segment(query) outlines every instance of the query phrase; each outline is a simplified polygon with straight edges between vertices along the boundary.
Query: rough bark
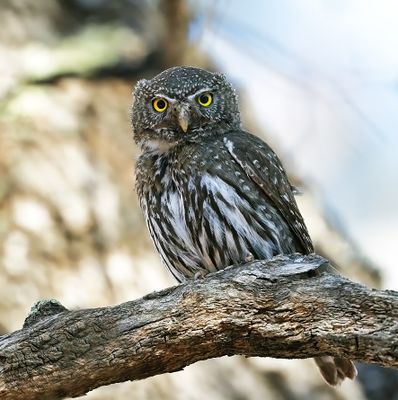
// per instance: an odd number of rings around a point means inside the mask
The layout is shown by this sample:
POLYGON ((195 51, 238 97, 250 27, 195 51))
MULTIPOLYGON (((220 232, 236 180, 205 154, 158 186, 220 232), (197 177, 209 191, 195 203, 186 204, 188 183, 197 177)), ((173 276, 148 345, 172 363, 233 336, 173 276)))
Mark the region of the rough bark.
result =
POLYGON ((5 400, 14 399, 58 399, 77 396, 102 385, 129 380, 135 380, 178 370, 197 361, 227 355, 241 354, 247 356, 302 358, 331 354, 340 354, 355 360, 398 368, 398 292, 370 289, 331 272, 328 261, 319 256, 292 255, 288 257, 279 257, 267 262, 257 261, 243 267, 232 267, 201 280, 191 282, 150 294, 140 299, 112 307, 69 311, 55 301, 38 302, 26 320, 23 329, 0 338, 0 398, 5 400))

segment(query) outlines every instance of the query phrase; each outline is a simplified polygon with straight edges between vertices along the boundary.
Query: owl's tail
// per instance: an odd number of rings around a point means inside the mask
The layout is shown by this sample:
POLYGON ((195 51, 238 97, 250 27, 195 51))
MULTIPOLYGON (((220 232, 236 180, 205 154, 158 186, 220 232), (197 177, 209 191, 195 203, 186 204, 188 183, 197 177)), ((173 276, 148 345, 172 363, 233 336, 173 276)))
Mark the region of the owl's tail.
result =
POLYGON ((323 377, 327 383, 333 386, 339 385, 345 378, 354 379, 357 375, 357 371, 352 361, 341 357, 324 356, 322 357, 313 358, 318 367, 323 377))

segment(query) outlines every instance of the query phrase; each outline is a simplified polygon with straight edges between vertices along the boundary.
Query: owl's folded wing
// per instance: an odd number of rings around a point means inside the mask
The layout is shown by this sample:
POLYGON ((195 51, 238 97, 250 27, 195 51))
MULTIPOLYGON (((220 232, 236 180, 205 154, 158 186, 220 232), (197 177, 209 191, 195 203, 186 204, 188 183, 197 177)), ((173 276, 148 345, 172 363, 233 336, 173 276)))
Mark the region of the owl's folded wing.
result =
POLYGON ((312 242, 295 200, 291 185, 288 180, 287 176, 279 159, 269 146, 256 136, 245 132, 231 132, 224 137, 224 144, 233 158, 245 172, 250 179, 258 185, 272 205, 277 209, 292 231, 304 253, 309 253, 313 252, 313 247, 312 242))

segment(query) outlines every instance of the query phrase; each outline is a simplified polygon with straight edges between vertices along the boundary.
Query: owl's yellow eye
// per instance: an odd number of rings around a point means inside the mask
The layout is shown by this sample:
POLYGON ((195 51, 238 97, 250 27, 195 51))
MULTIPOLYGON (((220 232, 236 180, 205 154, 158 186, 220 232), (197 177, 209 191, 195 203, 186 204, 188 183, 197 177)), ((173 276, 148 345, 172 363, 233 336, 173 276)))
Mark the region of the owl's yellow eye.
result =
POLYGON ((166 99, 159 97, 160 98, 156 98, 152 101, 152 105, 154 109, 154 110, 160 113, 164 112, 167 108, 168 107, 168 103, 166 99))
POLYGON ((211 105, 213 101, 213 97, 211 93, 207 92, 203 93, 197 97, 197 102, 201 105, 205 107, 209 106, 211 105))

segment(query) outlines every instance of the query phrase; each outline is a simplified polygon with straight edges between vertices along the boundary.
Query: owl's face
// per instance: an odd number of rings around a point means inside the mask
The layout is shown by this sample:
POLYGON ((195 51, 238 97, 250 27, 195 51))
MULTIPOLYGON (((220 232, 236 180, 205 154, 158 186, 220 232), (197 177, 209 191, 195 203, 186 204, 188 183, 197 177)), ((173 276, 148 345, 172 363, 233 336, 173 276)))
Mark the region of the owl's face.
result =
POLYGON ((150 80, 140 80, 135 87, 132 119, 135 141, 144 148, 151 149, 166 147, 194 135, 206 135, 214 133, 221 133, 235 127, 240 127, 240 120, 236 94, 233 88, 223 75, 192 67, 174 67, 163 72, 150 80))

